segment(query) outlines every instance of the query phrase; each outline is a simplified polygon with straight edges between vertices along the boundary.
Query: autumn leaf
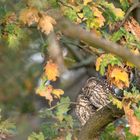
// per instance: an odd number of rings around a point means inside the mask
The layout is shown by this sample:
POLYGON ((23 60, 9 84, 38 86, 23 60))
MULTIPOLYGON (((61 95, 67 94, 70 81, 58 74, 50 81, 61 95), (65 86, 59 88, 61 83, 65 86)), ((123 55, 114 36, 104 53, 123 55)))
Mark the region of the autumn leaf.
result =
POLYGON ((56 81, 56 77, 60 76, 59 75, 58 67, 54 62, 53 64, 52 60, 49 60, 46 65, 44 69, 45 69, 45 75, 47 76, 48 80, 55 81, 56 81))
POLYGON ((51 17, 46 14, 42 14, 42 16, 39 20, 38 25, 38 29, 39 29, 47 35, 52 31, 53 31, 53 25, 57 24, 56 23, 56 21, 51 17))
POLYGON ((36 93, 41 96, 44 97, 48 100, 49 100, 49 104, 50 103, 53 101, 53 97, 52 97, 51 93, 53 89, 54 88, 50 85, 46 86, 42 88, 42 87, 37 88, 36 93))
POLYGON ((54 89, 52 90, 52 94, 53 94, 58 98, 59 98, 61 97, 59 96, 64 94, 64 91, 61 89, 54 89))
POLYGON ((98 8, 93 6, 92 8, 93 14, 95 17, 94 21, 95 23, 95 27, 102 27, 103 26, 105 22, 105 18, 103 17, 102 13, 98 8))
POLYGON ((38 22, 39 20, 38 10, 36 8, 30 7, 29 8, 23 9, 20 13, 19 19, 25 24, 27 24, 29 26, 33 24, 38 22))
MULTIPOLYGON (((138 55, 140 54, 139 49, 137 47, 135 50, 133 49, 130 50, 133 54, 138 55)), ((128 62, 127 60, 126 65, 132 67, 132 69, 135 65, 130 62, 128 62)))
POLYGON ((124 96, 123 100, 130 100, 135 103, 138 103, 140 100, 140 93, 138 92, 132 91, 132 93, 130 92, 124 91, 124 96))
POLYGON ((109 66, 108 68, 107 77, 110 81, 110 82, 119 88, 122 89, 125 87, 129 87, 129 76, 127 72, 122 67, 116 66, 109 66))
POLYGON ((107 8, 107 10, 108 8, 110 12, 113 13, 113 14, 115 17, 116 22, 118 20, 122 20, 123 19, 125 14, 124 11, 121 10, 123 9, 117 8, 111 3, 106 2, 102 2, 101 5, 107 8))
POLYGON ((112 54, 108 53, 110 54, 103 54, 99 57, 97 58, 96 63, 96 70, 99 71, 100 71, 101 75, 104 75, 105 73, 105 68, 108 67, 109 63, 111 66, 117 65, 122 66, 121 60, 117 57, 112 54))
POLYGON ((97 58, 96 63, 96 71, 99 71, 100 70, 100 66, 103 59, 105 55, 104 54, 102 55, 101 56, 97 58))
POLYGON ((118 99, 113 97, 112 95, 111 97, 112 103, 118 107, 116 108, 122 109, 123 105, 122 107, 122 102, 118 100, 118 99))
POLYGON ((130 126, 130 131, 133 135, 140 136, 140 120, 134 115, 134 111, 131 109, 130 108, 130 104, 128 103, 124 103, 123 106, 125 114, 127 118, 128 122, 130 126))
POLYGON ((83 5, 87 5, 89 3, 93 1, 91 0, 84 0, 83 5))

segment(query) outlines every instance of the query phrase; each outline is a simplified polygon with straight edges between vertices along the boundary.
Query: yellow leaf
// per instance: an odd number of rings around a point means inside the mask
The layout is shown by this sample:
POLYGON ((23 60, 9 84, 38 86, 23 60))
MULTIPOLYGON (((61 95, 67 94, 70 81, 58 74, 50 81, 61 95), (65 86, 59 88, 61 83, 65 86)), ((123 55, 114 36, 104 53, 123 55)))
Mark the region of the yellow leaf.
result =
POLYGON ((64 93, 64 91, 60 89, 53 89, 52 94, 56 95, 59 99, 61 94, 62 96, 64 93))
POLYGON ((126 72, 124 68, 117 66, 110 66, 109 64, 107 72, 107 76, 108 80, 112 83, 110 84, 113 84, 119 88, 122 89, 126 87, 129 87, 129 76, 127 72, 126 72))
MULTIPOLYGON (((140 54, 138 48, 137 49, 133 50, 135 49, 131 49, 131 52, 136 55, 139 55, 140 54)), ((135 65, 130 62, 128 62, 127 60, 126 65, 132 67, 132 69, 135 65)))
POLYGON ((20 13, 19 19, 25 24, 27 24, 29 26, 33 24, 38 22, 39 20, 38 10, 36 8, 30 7, 29 8, 23 9, 20 13))
POLYGON ((39 20, 38 25, 38 29, 39 29, 47 35, 52 31, 53 31, 53 25, 57 24, 56 23, 56 21, 51 17, 45 14, 42 14, 42 16, 39 20))
POLYGON ((48 80, 56 81, 56 77, 60 76, 59 75, 58 67, 54 62, 53 64, 52 60, 49 60, 46 65, 44 69, 45 69, 45 75, 47 76, 48 80))
POLYGON ((84 0, 84 3, 82 4, 86 5, 90 2, 92 2, 92 0, 84 0))
POLYGON ((94 21, 95 23, 95 27, 102 27, 104 25, 105 19, 103 16, 101 11, 96 7, 92 7, 92 10, 95 17, 94 21))
POLYGON ((122 109, 123 106, 121 101, 119 101, 116 97, 115 99, 112 95, 111 99, 113 104, 117 106, 117 108, 122 109))
POLYGON ((124 11, 123 12, 120 8, 116 8, 112 3, 104 2, 103 5, 104 3, 105 7, 109 8, 112 13, 113 11, 113 13, 116 17, 117 20, 122 20, 123 19, 125 14, 124 11))
POLYGON ((103 59, 105 55, 104 54, 102 55, 101 56, 97 58, 96 63, 96 71, 99 71, 100 70, 100 66, 103 59))
POLYGON ((120 8, 114 8, 114 10, 113 11, 116 16, 117 17, 119 18, 117 19, 123 19, 123 18, 125 14, 120 8))

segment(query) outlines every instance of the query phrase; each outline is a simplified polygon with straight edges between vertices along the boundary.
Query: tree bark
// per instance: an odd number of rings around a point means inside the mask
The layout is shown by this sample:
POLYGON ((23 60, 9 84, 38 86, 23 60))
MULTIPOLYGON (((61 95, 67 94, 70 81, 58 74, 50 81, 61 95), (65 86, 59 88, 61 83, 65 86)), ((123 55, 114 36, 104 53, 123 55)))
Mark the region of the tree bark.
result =
POLYGON ((104 107, 98 111, 94 114, 93 115, 87 122, 83 127, 80 132, 79 135, 79 140, 95 140, 97 136, 101 133, 101 131, 105 126, 119 117, 120 117, 124 114, 123 110, 121 110, 117 108, 115 108, 117 107, 111 104, 113 103, 110 103, 110 104, 104 107))

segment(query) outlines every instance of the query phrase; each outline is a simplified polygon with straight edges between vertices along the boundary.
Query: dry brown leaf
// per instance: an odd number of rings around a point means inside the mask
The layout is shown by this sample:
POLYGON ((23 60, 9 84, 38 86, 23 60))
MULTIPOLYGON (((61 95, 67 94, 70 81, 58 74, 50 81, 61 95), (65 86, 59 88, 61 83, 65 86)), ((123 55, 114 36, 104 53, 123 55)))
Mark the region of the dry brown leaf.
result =
POLYGON ((16 22, 17 18, 16 14, 14 12, 12 13, 6 17, 6 23, 11 24, 16 22))
POLYGON ((38 10, 36 8, 30 7, 29 8, 23 9, 20 13, 19 19, 25 24, 27 24, 29 26, 33 24, 38 22, 39 20, 38 10))
POLYGON ((53 25, 57 24, 56 23, 56 21, 51 17, 45 14, 42 14, 42 16, 39 20, 38 25, 38 29, 39 29, 44 33, 47 35, 52 31, 53 31, 53 25))
POLYGON ((122 89, 126 87, 129 87, 129 76, 125 69, 121 67, 117 66, 108 66, 107 74, 107 78, 110 80, 111 84, 113 84, 119 88, 122 89))
POLYGON ((130 17, 130 19, 125 22, 124 27, 127 31, 132 33, 136 38, 136 39, 140 41, 140 26, 138 22, 132 17, 130 17))
POLYGON ((128 122, 130 126, 130 131, 133 135, 140 136, 140 120, 138 120, 138 119, 134 114, 134 112, 131 108, 130 110, 130 106, 127 102, 127 105, 126 102, 123 106, 125 114, 128 120, 128 122))

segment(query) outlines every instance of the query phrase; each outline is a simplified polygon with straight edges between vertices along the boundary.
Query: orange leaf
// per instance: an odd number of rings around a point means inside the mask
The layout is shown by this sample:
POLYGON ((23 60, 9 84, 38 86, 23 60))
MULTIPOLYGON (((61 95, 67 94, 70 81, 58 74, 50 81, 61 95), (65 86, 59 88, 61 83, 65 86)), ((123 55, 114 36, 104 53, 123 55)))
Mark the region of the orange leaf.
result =
POLYGON ((38 10, 36 8, 30 7, 31 8, 27 8, 21 11, 20 14, 19 18, 23 23, 28 25, 29 26, 33 24, 38 22, 39 20, 38 10))
POLYGON ((129 78, 128 73, 125 71, 126 70, 121 67, 117 66, 109 66, 108 69, 108 73, 107 77, 111 82, 113 84, 117 86, 118 88, 123 89, 125 87, 129 87, 129 78))
POLYGON ((140 136, 140 122, 136 116, 134 116, 134 112, 131 108, 130 110, 130 105, 128 104, 124 104, 123 106, 125 113, 126 117, 127 115, 128 122, 130 126, 130 131, 133 135, 140 136))
POLYGON ((52 94, 56 95, 59 99, 61 94, 62 96, 64 93, 64 91, 60 89, 53 89, 52 94))
POLYGON ((43 14, 38 23, 38 29, 42 29, 40 30, 45 33, 47 36, 52 30, 53 32, 53 25, 56 24, 56 21, 51 17, 45 14, 43 14))
POLYGON ((51 103, 53 101, 53 97, 52 97, 51 93, 53 89, 54 88, 50 85, 47 86, 42 89, 39 89, 39 87, 36 91, 36 93, 43 97, 45 97, 48 101, 49 99, 49 103, 51 103))
POLYGON ((45 68, 45 75, 47 76, 48 80, 56 81, 56 77, 60 76, 59 75, 58 67, 54 62, 53 64, 52 60, 49 60, 46 65, 45 68))

